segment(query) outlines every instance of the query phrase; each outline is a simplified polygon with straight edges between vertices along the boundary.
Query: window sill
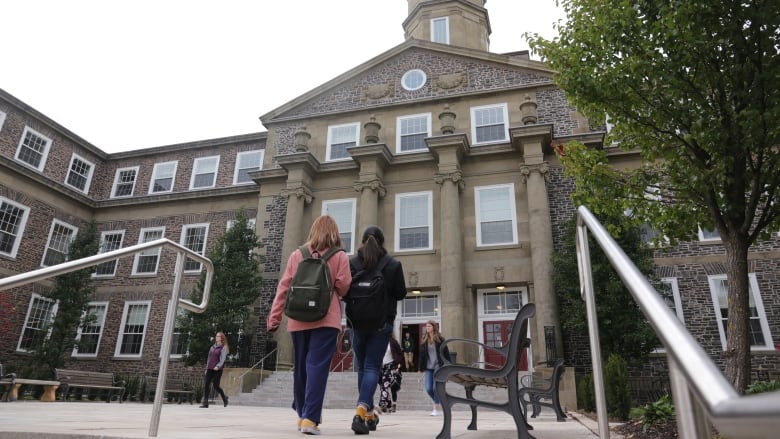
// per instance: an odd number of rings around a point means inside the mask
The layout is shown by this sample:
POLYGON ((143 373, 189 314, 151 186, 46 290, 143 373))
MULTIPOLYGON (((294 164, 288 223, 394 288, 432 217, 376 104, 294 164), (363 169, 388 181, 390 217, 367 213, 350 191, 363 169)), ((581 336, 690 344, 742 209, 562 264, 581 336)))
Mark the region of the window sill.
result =
POLYGON ((402 255, 406 256, 411 255, 420 255, 435 254, 437 253, 435 249, 428 249, 424 250, 396 250, 395 252, 395 256, 399 256, 402 255))
POLYGON ((504 244, 485 246, 478 246, 474 248, 474 251, 489 251, 494 250, 517 249, 522 249, 525 247, 523 243, 519 242, 514 244, 504 244))

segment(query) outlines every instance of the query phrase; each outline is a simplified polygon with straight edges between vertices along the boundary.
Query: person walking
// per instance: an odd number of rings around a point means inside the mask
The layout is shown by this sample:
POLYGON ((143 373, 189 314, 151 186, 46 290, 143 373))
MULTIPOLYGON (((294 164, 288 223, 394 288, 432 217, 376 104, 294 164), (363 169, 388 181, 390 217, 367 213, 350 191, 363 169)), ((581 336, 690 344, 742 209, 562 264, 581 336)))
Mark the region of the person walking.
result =
POLYGON ((444 360, 451 362, 450 351, 445 345, 443 351, 440 348, 445 339, 439 331, 437 322, 431 320, 426 323, 426 331, 421 344, 419 352, 419 357, 420 371, 424 373, 424 380, 425 390, 433 402, 433 409, 430 416, 439 416, 441 410, 440 401, 435 389, 434 374, 436 370, 444 364, 444 360))
MULTIPOLYGON (((382 361, 392 333, 397 310, 397 302, 406 296, 405 280, 401 263, 387 253, 384 247, 384 235, 382 229, 373 225, 366 228, 362 236, 362 244, 357 254, 350 259, 350 269, 353 277, 376 268, 381 268, 385 294, 383 299, 384 309, 381 314, 384 318, 384 322, 379 329, 365 329, 354 327, 349 318, 346 323, 352 327, 352 344, 354 356, 353 362, 357 373, 358 398, 356 406, 356 412, 350 428, 358 435, 367 434, 371 431, 375 431, 379 421, 374 409, 374 398, 381 374, 382 361)), ((347 313, 349 317, 351 302, 347 301, 347 313)), ((351 291, 359 287, 353 282, 351 291)))
MULTIPOLYGON (((319 435, 324 398, 331 360, 336 350, 338 336, 341 329, 341 301, 332 297, 327 314, 320 321, 306 322, 288 318, 287 329, 291 336, 294 351, 293 394, 293 408, 298 416, 298 430, 302 433, 310 435, 319 435)), ((271 309, 267 319, 267 330, 274 333, 280 326, 287 297, 293 278, 299 265, 305 257, 298 248, 289 256, 285 270, 279 282, 271 309)), ((317 218, 312 224, 306 244, 311 255, 324 255, 330 248, 343 246, 336 221, 330 216, 324 215, 317 218)), ((342 251, 337 251, 327 262, 333 292, 340 297, 347 293, 351 280, 348 256, 342 251)))
POLYGON ((379 406, 382 413, 395 412, 397 407, 397 393, 400 389, 401 375, 400 369, 403 361, 402 349, 396 338, 395 333, 393 333, 389 342, 383 359, 382 374, 380 381, 380 395, 379 406))
POLYGON ((411 338, 411 334, 407 331, 403 340, 403 345, 404 367, 406 371, 410 371, 414 370, 414 354, 416 350, 416 341, 411 338))
POLYGON ((208 408, 210 392, 212 385, 215 391, 220 394, 223 402, 223 406, 227 408, 228 402, 228 398, 220 386, 220 382, 226 358, 229 352, 229 346, 227 341, 223 332, 217 332, 215 336, 215 342, 211 347, 207 356, 204 383, 204 394, 200 408, 208 408))

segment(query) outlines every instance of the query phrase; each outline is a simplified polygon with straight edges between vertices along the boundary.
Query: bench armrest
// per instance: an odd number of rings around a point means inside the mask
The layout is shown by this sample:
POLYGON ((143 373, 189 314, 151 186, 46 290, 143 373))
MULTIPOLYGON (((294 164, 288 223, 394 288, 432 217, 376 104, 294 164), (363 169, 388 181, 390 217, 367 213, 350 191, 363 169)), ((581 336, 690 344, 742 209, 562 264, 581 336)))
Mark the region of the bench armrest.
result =
MULTIPOLYGON (((440 350, 443 351, 444 347, 451 342, 459 342, 467 344, 477 345, 485 350, 489 350, 494 351, 506 357, 506 353, 502 350, 498 348, 490 346, 472 339, 456 338, 449 338, 444 341, 440 347, 440 350)), ((445 364, 453 364, 445 359, 445 364)))

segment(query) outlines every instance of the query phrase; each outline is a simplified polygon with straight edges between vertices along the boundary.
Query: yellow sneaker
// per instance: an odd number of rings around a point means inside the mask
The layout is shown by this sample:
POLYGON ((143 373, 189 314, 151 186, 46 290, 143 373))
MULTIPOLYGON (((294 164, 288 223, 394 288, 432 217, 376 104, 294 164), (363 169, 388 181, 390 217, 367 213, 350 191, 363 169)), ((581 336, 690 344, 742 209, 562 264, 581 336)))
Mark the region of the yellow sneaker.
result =
POLYGON ((300 432, 304 434, 311 435, 320 435, 321 432, 315 422, 308 419, 302 419, 300 426, 300 432))

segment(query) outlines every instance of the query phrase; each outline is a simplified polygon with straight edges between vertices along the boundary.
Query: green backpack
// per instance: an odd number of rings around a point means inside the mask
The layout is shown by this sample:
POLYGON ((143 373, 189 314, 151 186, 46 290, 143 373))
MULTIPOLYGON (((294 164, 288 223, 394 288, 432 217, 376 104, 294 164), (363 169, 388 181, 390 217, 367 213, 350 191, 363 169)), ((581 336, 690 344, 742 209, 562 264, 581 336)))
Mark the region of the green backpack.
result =
POLYGON ((299 248, 304 258, 299 264, 292 280, 286 299, 284 311, 285 315, 295 320, 306 322, 317 322, 326 316, 330 307, 332 292, 332 283, 330 277, 330 270, 327 264, 328 259, 336 253, 344 250, 337 247, 332 248, 320 257, 313 257, 305 244, 299 248))

